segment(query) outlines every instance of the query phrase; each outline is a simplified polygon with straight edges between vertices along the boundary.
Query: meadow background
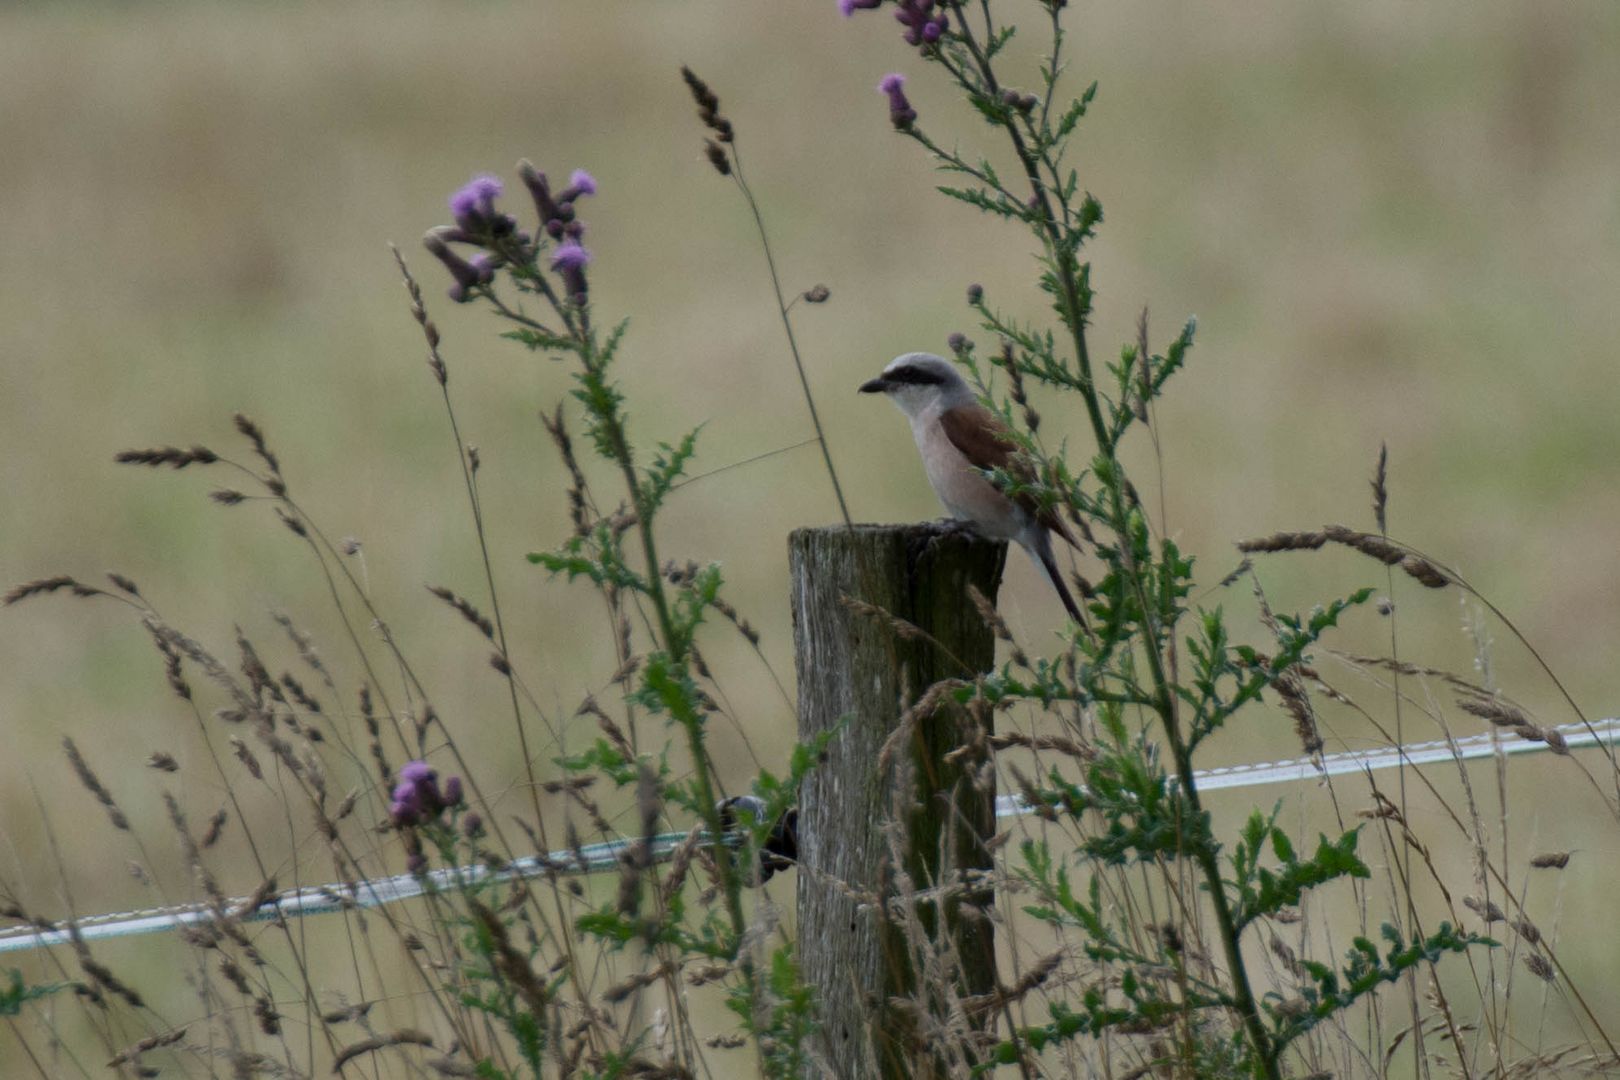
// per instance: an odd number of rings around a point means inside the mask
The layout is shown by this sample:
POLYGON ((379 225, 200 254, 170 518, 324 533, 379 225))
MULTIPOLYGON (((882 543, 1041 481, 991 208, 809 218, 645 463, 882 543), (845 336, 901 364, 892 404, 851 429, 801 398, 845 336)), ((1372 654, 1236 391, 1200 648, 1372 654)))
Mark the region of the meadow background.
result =
MULTIPOLYGON (((558 721, 613 671, 604 620, 592 593, 545 580, 521 555, 567 535, 562 473, 536 414, 564 394, 565 374, 496 339, 491 321, 451 305, 418 239, 466 177, 529 157, 554 175, 590 168, 601 190, 587 205, 594 303, 633 320, 621 372, 642 446, 706 422, 694 471, 717 468, 811 436, 745 207, 706 162, 678 67, 690 63, 722 96, 790 291, 825 282, 831 302, 797 311, 800 341, 855 518, 888 522, 938 516, 902 420, 854 388, 900 351, 935 349, 968 322, 962 294, 974 280, 1006 308, 1038 315, 1028 250, 970 210, 939 198, 923 154, 892 132, 875 82, 888 70, 922 74, 886 16, 846 21, 826 2, 8 5, 0 17, 0 583, 113 568, 132 577, 171 622, 226 650, 234 624, 271 643, 271 609, 291 613, 340 672, 355 670, 309 557, 262 506, 212 507, 209 477, 115 467, 116 450, 172 442, 238 449, 229 414, 243 410, 265 426, 298 498, 331 535, 359 538, 364 581, 492 787, 516 780, 515 739, 486 650, 423 584, 480 595, 482 578, 450 434, 386 242, 397 241, 428 287, 466 440, 479 446, 495 563, 513 643, 558 721)), ((1334 521, 1371 528, 1367 481, 1382 440, 1390 449, 1390 533, 1457 567, 1515 619, 1593 717, 1620 713, 1620 466, 1620 197, 1619 8, 1603 2, 1370 3, 1074 4, 1076 77, 1101 83, 1076 163, 1107 214, 1094 247, 1097 353, 1111 356, 1150 303, 1156 344, 1196 313, 1198 345, 1160 412, 1169 527, 1212 583, 1235 565, 1234 538, 1334 521)), ((75 736, 129 812, 163 838, 150 752, 197 752, 145 635, 118 605, 67 602, 0 612, 0 876, 48 915, 139 906, 154 898, 122 870, 128 856, 61 759, 61 735, 75 736), (48 848, 41 815, 53 823, 63 872, 48 848)), ((692 484, 666 511, 665 555, 719 560, 776 673, 792 679, 785 536, 838 515, 815 449, 807 446, 692 484)), ((1513 762, 1509 798, 1515 850, 1577 849, 1556 901, 1562 925, 1601 928, 1567 956, 1601 1015, 1615 1015, 1612 867, 1620 838, 1549 756, 1513 762)), ((723 772, 740 789, 759 761, 778 770, 794 734, 791 712, 758 662, 722 637, 710 649, 742 731, 720 724, 711 739, 723 772)), ((1396 594, 1402 657, 1467 672, 1475 654, 1456 595, 1400 583, 1396 594)), ((1260 569, 1275 605, 1293 610, 1384 577, 1370 562, 1330 556, 1271 558, 1260 569)), ((1518 646, 1494 628, 1493 677, 1549 724, 1573 719, 1518 646)), ((1224 761, 1296 755, 1286 717, 1257 711, 1213 747, 1224 761)), ((1003 606, 1034 643, 1059 613, 1026 561, 1013 557, 1003 606)), ((917 77, 911 93, 926 128, 972 145, 981 130, 965 108, 917 77)), ((1342 639, 1349 648, 1387 647, 1388 627, 1369 612, 1342 639)), ((1214 800, 1225 811, 1300 794, 1300 822, 1311 822, 1311 792, 1263 792, 1214 800)), ((1330 713, 1329 749, 1369 744, 1368 729, 1330 713)), ((1048 402, 1043 433, 1085 434, 1065 403, 1048 402)), ((183 771, 175 781, 202 819, 219 797, 183 771)), ((185 890, 172 842, 152 842, 157 872, 185 890)), ((152 977, 140 989, 196 1007, 185 988, 152 977)), ((137 973, 156 945, 108 949, 137 973)), ((256 886, 245 866, 222 874, 227 892, 256 886)), ((1466 884, 1466 851, 1436 852, 1466 884)))

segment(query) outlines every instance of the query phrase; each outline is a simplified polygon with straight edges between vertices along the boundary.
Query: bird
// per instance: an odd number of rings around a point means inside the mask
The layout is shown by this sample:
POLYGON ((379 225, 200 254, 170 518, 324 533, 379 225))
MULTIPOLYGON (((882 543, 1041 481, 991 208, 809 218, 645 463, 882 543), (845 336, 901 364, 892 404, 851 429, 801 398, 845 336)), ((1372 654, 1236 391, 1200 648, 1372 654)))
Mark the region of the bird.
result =
POLYGON ((908 419, 930 484, 947 510, 956 519, 968 522, 984 537, 1018 542, 1053 586, 1071 618, 1082 625, 1086 622, 1055 561, 1051 537, 1055 533, 1078 551, 1081 546, 1066 523, 1051 509, 1041 510, 1029 496, 1009 497, 988 478, 985 471, 999 469, 1021 479, 1033 479, 1033 473, 1003 421, 983 404, 953 364, 938 355, 916 351, 895 357, 879 376, 860 385, 860 393, 884 393, 908 419))

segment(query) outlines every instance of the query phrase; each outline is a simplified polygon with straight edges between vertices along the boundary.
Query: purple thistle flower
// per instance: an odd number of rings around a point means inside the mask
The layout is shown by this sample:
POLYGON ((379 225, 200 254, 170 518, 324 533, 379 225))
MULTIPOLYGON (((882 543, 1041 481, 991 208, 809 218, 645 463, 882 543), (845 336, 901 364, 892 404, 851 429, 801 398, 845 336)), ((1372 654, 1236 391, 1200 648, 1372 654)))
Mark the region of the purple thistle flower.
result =
POLYGON ((492 256, 484 252, 478 252, 468 262, 469 267, 476 273, 478 284, 486 285, 493 282, 495 274, 496 265, 492 256))
POLYGON ((393 790, 390 808, 390 817, 396 826, 403 827, 417 824, 423 815, 424 809, 420 801, 416 785, 410 781, 402 780, 393 790))
POLYGON ((918 114, 910 104, 904 92, 905 76, 898 73, 891 73, 884 76, 878 86, 879 91, 889 96, 891 124, 898 130, 909 130, 916 119, 918 114))
POLYGON ((562 271, 577 271, 589 264, 592 259, 591 253, 573 238, 568 238, 551 253, 551 265, 553 270, 562 271))
POLYGON ((875 9, 881 6, 882 0, 839 0, 838 5, 841 14, 846 18, 852 16, 856 10, 867 9, 875 9))
POLYGON ((459 777, 451 777, 446 781, 444 794, 438 788, 436 771, 424 761, 414 760, 403 766, 399 773, 399 780, 392 792, 389 814, 397 827, 418 826, 434 819, 448 806, 459 804, 462 796, 462 785, 459 777))
POLYGON ((935 0, 900 0, 895 18, 906 27, 904 38, 910 45, 919 46, 935 42, 949 26, 948 13, 942 8, 935 12, 935 0))
POLYGON ((589 172, 583 169, 577 169, 570 175, 568 187, 558 194, 557 199, 559 203, 569 203, 581 196, 591 196, 597 193, 597 185, 595 179, 589 172))
POLYGON ((470 230, 492 223, 495 217, 494 200, 501 195, 504 189, 502 182, 492 174, 480 174, 450 196, 449 205, 458 225, 470 230))
POLYGON ((399 774, 402 781, 413 784, 417 784, 435 779, 437 775, 436 770, 422 760, 412 760, 401 767, 399 774))

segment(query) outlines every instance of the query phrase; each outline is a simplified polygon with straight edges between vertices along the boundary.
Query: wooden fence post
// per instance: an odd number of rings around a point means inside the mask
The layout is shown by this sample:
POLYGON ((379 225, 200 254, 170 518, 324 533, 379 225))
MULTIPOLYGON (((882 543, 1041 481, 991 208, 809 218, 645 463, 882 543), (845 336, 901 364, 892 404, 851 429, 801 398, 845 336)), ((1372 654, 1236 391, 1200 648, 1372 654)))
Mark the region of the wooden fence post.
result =
POLYGON ((893 897, 901 869, 916 890, 926 890, 957 872, 992 866, 985 842, 995 832, 995 780, 985 745, 990 713, 976 721, 954 703, 919 719, 886 770, 879 756, 908 708, 933 685, 945 679, 969 679, 993 667, 995 639, 968 595, 968 584, 995 602, 1007 547, 940 524, 810 528, 795 531, 790 539, 800 738, 806 741, 848 720, 801 789, 798 820, 798 938, 803 977, 816 992, 823 1026, 821 1047, 837 1077, 928 1077, 940 1071, 939 1042, 897 1000, 940 1001, 940 988, 918 987, 914 952, 920 926, 933 946, 959 959, 956 994, 988 994, 996 988, 992 925, 966 905, 990 903, 988 885, 970 897, 950 896, 943 905, 944 936, 939 933, 940 908, 931 901, 915 903, 916 920, 893 920, 859 896, 893 897), (845 598, 883 610, 928 635, 901 634, 882 616, 852 607, 845 598), (947 753, 969 743, 984 749, 945 761, 947 753), (897 846, 903 858, 898 868, 890 854, 897 846))

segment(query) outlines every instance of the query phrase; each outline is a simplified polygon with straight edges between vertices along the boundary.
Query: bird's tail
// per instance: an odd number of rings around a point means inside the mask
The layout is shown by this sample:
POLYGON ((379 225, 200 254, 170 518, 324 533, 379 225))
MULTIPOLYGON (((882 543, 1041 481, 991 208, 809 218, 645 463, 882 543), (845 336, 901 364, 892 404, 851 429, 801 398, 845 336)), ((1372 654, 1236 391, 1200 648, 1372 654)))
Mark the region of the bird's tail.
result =
POLYGON ((1070 617, 1082 627, 1087 625, 1085 617, 1064 580, 1054 556, 1049 533, 1043 528, 1033 528, 1033 540, 1024 544, 1057 592, 1070 617))

